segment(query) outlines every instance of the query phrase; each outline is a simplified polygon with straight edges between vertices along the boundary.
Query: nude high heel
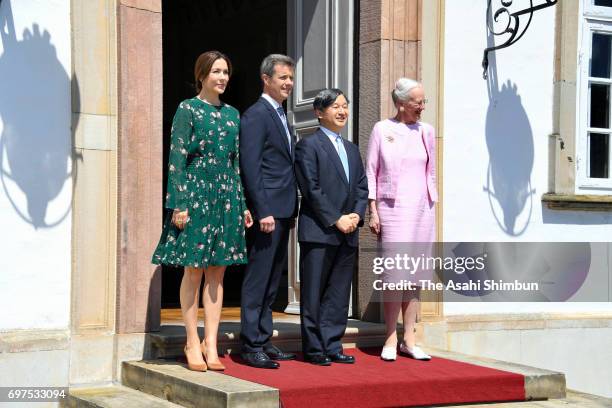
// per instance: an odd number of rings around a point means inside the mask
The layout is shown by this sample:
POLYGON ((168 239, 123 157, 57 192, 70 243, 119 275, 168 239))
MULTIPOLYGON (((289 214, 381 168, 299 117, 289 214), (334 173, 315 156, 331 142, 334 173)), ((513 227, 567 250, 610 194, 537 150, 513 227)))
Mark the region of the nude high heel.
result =
POLYGON ((208 369, 209 369, 213 371, 223 371, 227 368, 221 363, 213 363, 209 362, 207 357, 206 354, 206 350, 205 346, 201 343, 200 347, 204 358, 208 365, 208 369))
POLYGON ((187 351, 187 346, 185 346, 184 349, 185 356, 187 361, 187 365, 189 370, 203 372, 207 371, 207 365, 205 362, 201 364, 197 364, 193 363, 190 362, 189 359, 187 351))

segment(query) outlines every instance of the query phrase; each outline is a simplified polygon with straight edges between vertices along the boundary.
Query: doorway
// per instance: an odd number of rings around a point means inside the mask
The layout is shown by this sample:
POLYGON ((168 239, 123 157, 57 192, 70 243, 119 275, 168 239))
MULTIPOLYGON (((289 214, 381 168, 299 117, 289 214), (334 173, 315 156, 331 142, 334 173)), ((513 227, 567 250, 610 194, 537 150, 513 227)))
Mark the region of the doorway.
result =
MULTIPOLYGON (((271 53, 287 53, 287 0, 232 0, 224 1, 202 0, 162 0, 163 87, 164 197, 166 193, 167 164, 170 141, 170 132, 173 116, 180 101, 195 96, 193 71, 195 60, 203 52, 216 49, 228 55, 233 64, 233 74, 222 100, 238 109, 242 113, 259 98, 261 91, 261 81, 259 75, 259 66, 264 57, 271 53)), ((164 266, 162 270, 162 309, 179 307, 179 290, 183 269, 164 266)), ((240 292, 244 271, 244 266, 235 266, 227 268, 224 284, 224 307, 235 308, 240 305, 240 292)), ((287 303, 287 273, 278 294, 276 310, 282 310, 287 303)))

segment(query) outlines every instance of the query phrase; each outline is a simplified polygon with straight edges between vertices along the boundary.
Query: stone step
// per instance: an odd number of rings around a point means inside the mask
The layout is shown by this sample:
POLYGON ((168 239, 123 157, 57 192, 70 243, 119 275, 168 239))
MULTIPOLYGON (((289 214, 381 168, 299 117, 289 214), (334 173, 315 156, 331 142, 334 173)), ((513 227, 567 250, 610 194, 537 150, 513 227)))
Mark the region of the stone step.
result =
MULTIPOLYGON (((211 371, 204 373, 189 371, 184 365, 174 361, 154 360, 155 361, 124 362, 122 374, 123 384, 132 388, 187 407, 209 406, 214 407, 271 406, 277 407, 279 403, 279 391, 273 388, 254 383, 211 371)), ((565 377, 562 373, 494 360, 433 349, 425 349, 432 356, 444 358, 516 373, 524 376, 525 395, 527 400, 549 400, 566 398, 565 377)))
MULTIPOLYGON (((469 408, 608 408, 612 407, 612 399, 607 398, 594 395, 586 394, 573 391, 568 391, 567 396, 561 399, 553 399, 545 401, 537 401, 515 402, 504 403, 482 404, 473 404, 469 405, 469 408)), ((448 405, 444 408, 452 408, 465 407, 465 405, 448 405)))
MULTIPOLYGON (((123 383, 128 386, 186 406, 192 401, 211 401, 212 406, 241 406, 247 402, 252 403, 253 398, 262 398, 262 404, 278 406, 278 390, 213 372, 195 373, 188 370, 182 365, 173 361, 154 360, 142 362, 128 362, 123 364, 123 383)), ((528 400, 540 400, 564 398, 566 394, 565 377, 562 373, 435 349, 426 348, 426 351, 435 356, 517 373, 525 377, 525 395, 528 400)), ((185 343, 185 328, 179 325, 163 325, 160 332, 150 334, 151 355, 155 358, 171 359, 183 356, 183 347, 185 343)), ((381 347, 385 339, 385 325, 350 319, 343 342, 345 347, 381 347)), ((275 321, 273 342, 282 349, 288 351, 300 351, 301 343, 299 320, 289 318, 275 321)), ((239 322, 222 322, 219 332, 219 350, 228 354, 239 353, 239 322)), ((203 331, 200 327, 200 336, 203 337, 203 331)))
MULTIPOLYGON (((186 338, 184 326, 178 325, 162 325, 160 331, 148 334, 151 345, 150 358, 174 358, 183 356, 183 348, 186 342, 186 338)), ((382 346, 385 340, 385 324, 366 322, 350 319, 343 340, 343 345, 348 348, 355 347, 375 347, 382 346)), ((299 317, 279 320, 275 320, 274 325, 273 343, 285 351, 301 351, 301 337, 299 317)), ((240 352, 239 336, 240 332, 240 322, 222 322, 219 329, 218 342, 218 348, 221 353, 230 354, 240 352)), ((203 327, 199 327, 200 338, 204 337, 203 327)))
POLYGON ((118 385, 93 388, 81 388, 71 389, 68 397, 66 401, 62 402, 61 406, 69 408, 173 408, 179 408, 180 406, 170 402, 124 386, 118 385))
POLYGON ((174 362, 167 362, 160 360, 129 362, 122 362, 122 384, 139 391, 167 400, 185 407, 218 407, 231 408, 246 407, 279 408, 279 390, 270 387, 250 382, 212 371, 202 373, 188 370, 185 365, 174 362))
POLYGON ((557 399, 566 397, 566 385, 565 374, 549 370, 536 368, 524 365, 507 362, 481 357, 477 357, 454 352, 447 351, 423 347, 430 355, 443 358, 496 369, 519 374, 524 376, 525 395, 527 400, 536 400, 557 399))

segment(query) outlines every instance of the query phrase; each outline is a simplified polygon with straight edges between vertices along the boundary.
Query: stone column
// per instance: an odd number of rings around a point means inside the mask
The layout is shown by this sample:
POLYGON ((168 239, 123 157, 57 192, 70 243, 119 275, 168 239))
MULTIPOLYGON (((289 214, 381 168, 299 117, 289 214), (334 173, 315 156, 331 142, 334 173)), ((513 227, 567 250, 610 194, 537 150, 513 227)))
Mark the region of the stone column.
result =
POLYGON ((74 144, 74 190, 73 201, 71 321, 70 358, 70 384, 111 381, 113 373, 113 335, 115 327, 115 309, 117 182, 117 114, 116 49, 116 0, 95 0, 89 1, 73 0, 71 4, 72 40, 72 101, 74 144))
POLYGON ((119 133, 118 182, 119 204, 118 214, 117 307, 117 320, 116 329, 118 333, 131 333, 157 331, 160 324, 161 270, 151 264, 151 256, 161 231, 163 150, 162 127, 162 27, 161 0, 119 0, 118 13, 119 47, 118 51, 119 63, 119 133))
MULTIPOLYGON (((392 115, 393 107, 390 92, 396 79, 403 76, 420 79, 420 69, 419 58, 420 40, 419 31, 421 0, 360 0, 359 72, 359 87, 358 91, 359 105, 359 146, 364 160, 368 144, 369 136, 373 126, 377 121, 392 115)), ((381 321, 381 309, 377 293, 371 288, 374 277, 372 270, 372 258, 375 254, 367 251, 376 247, 376 240, 367 227, 361 229, 360 238, 358 305, 358 315, 361 319, 369 321, 381 321)))
MULTIPOLYGON (((428 17, 428 24, 439 23, 437 9, 441 0, 427 0, 427 4, 421 0, 360 0, 359 74, 359 87, 358 91, 359 105, 359 146, 364 159, 372 127, 377 121, 392 116, 395 111, 391 97, 391 91, 397 78, 402 77, 409 77, 420 81, 424 79, 423 68, 422 37, 425 31, 432 46, 438 39, 435 35, 438 26, 423 28, 423 11, 428 17), (435 3, 435 11, 431 4, 435 3)), ((358 304, 358 315, 361 319, 369 321, 381 321, 382 313, 377 292, 373 292, 372 285, 374 278, 372 271, 372 260, 374 253, 368 250, 376 247, 375 238, 366 227, 361 230, 360 237, 358 304)), ((427 70, 434 68, 439 54, 436 49, 426 53, 428 58, 427 70)), ((437 67, 434 73, 427 71, 427 82, 437 82, 438 72, 437 67)), ((437 108, 435 114, 425 119, 436 127, 438 121, 437 108)), ((432 91, 437 94, 439 88, 435 87, 432 91)), ((430 100, 430 91, 426 89, 430 100)), ((440 310, 436 306, 432 310, 440 310)))
POLYGON ((578 74, 580 69, 576 55, 581 46, 580 22, 581 16, 579 2, 559 2, 556 7, 555 53, 553 131, 550 140, 550 164, 549 191, 559 194, 574 195, 576 182, 576 153, 578 136, 576 132, 577 127, 576 102, 578 95, 578 74))

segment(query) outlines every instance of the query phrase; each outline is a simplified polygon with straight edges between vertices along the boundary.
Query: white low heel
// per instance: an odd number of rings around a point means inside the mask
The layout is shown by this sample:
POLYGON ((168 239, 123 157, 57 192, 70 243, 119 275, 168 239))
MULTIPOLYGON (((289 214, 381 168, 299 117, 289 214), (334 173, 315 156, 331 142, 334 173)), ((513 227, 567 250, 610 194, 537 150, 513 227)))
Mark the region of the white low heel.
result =
POLYGON ((411 349, 409 349, 404 343, 400 343, 400 353, 417 360, 421 360, 426 361, 431 360, 431 356, 430 356, 417 346, 415 346, 411 349))
POLYGON ((395 361, 397 357, 397 347, 383 347, 380 356, 382 360, 387 361, 395 361))

